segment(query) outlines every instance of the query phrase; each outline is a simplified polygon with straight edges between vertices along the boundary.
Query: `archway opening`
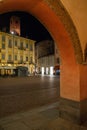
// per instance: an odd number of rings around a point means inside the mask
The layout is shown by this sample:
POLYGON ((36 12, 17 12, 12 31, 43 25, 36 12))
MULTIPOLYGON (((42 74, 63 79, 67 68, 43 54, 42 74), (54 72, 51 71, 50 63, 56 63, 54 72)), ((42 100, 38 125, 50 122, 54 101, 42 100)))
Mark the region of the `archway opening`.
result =
POLYGON ((13 1, 9 0, 10 1, 4 1, 1 3, 0 4, 0 12, 3 13, 11 11, 15 11, 17 10, 21 11, 25 11, 31 14, 41 21, 41 22, 46 28, 53 38, 56 43, 58 48, 59 48, 60 52, 61 60, 61 78, 60 76, 61 91, 60 95, 63 97, 70 98, 70 99, 79 100, 79 95, 78 88, 74 86, 74 81, 71 85, 72 80, 76 80, 74 79, 77 78, 76 84, 78 84, 79 76, 77 73, 78 73, 78 69, 77 64, 76 57, 75 55, 73 46, 72 41, 65 27, 60 18, 51 8, 49 4, 47 2, 43 1, 36 0, 32 2, 31 0, 21 1, 21 2, 18 0, 13 1), (71 93, 71 92, 67 94, 67 87, 69 90, 69 86, 76 90, 71 93), (68 80, 70 82, 65 82, 68 80), (75 70, 73 73, 72 70, 75 70), (74 96, 75 95, 77 96, 74 96))
MULTIPOLYGON (((7 102, 8 106, 3 106, 6 104, 5 101, 3 101, 2 106, 2 108, 7 108, 2 110, 0 114, 2 116, 6 116, 17 112, 29 110, 29 109, 34 108, 38 106, 49 105, 47 104, 55 103, 58 101, 59 95, 59 77, 55 77, 55 79, 54 80, 53 69, 55 64, 54 63, 54 45, 53 40, 49 33, 46 30, 47 29, 42 29, 44 28, 43 25, 41 30, 41 24, 39 23, 40 28, 38 28, 37 24, 33 21, 32 25, 30 24, 29 26, 30 20, 32 23, 32 20, 36 20, 35 18, 31 19, 30 15, 23 12, 9 12, 11 13, 2 14, 0 21, 2 21, 2 25, 0 37, 2 42, 2 38, 4 35, 6 40, 1 44, 5 44, 5 48, 2 48, 1 54, 2 56, 2 53, 7 57, 6 62, 9 57, 9 55, 11 56, 13 52, 13 49, 14 49, 14 54, 13 58, 17 54, 16 58, 18 61, 21 57, 21 56, 23 57, 23 61, 24 62, 24 55, 27 55, 27 48, 19 48, 19 46, 23 39, 23 45, 21 46, 25 47, 26 42, 24 42, 24 39, 35 40, 37 41, 36 44, 40 44, 41 41, 43 45, 45 44, 44 50, 40 53, 42 54, 43 53, 42 57, 42 59, 44 55, 46 57, 43 59, 43 63, 47 62, 49 64, 44 65, 45 67, 44 66, 45 70, 48 66, 48 68, 47 72, 43 73, 44 74, 40 73, 34 75, 33 70, 34 72, 33 64, 29 62, 29 72, 31 73, 27 79, 26 84, 23 78, 21 82, 21 78, 20 79, 19 81, 14 78, 13 80, 11 77, 14 77, 14 75, 11 75, 12 67, 17 67, 17 69, 13 68, 13 69, 16 75, 18 71, 18 76, 22 76, 23 77, 24 75, 21 70, 25 73, 26 68, 23 66, 26 66, 26 61, 24 63, 18 63, 14 58, 14 64, 9 61, 9 71, 8 68, 8 64, 6 63, 4 62, 2 67, 1 68, 1 77, 9 77, 11 78, 10 83, 11 85, 10 87, 8 81, 8 79, 6 78, 6 80, 4 79, 6 83, 5 85, 1 84, 2 87, 0 88, 4 96, 5 96, 5 92, 7 89, 9 87, 9 94, 14 95, 16 95, 16 93, 14 92, 11 93, 10 91, 16 91, 21 98, 21 101, 18 97, 14 96, 14 99, 11 100, 15 103, 17 99, 17 102, 15 106, 13 106, 9 99, 11 98, 11 96, 7 97, 7 102), (24 17, 20 22, 23 22, 22 25, 23 29, 20 35, 20 36, 14 30, 10 31, 10 26, 9 28, 10 21, 12 26, 12 17, 14 16, 18 18, 18 16, 21 20, 21 16, 24 17), (33 94, 32 95, 30 100, 29 96, 30 96, 29 90, 32 87, 35 89, 36 93, 42 89, 39 96, 36 97, 35 102, 33 98, 35 98, 33 94), (31 27, 32 26, 34 26, 32 31, 36 31, 36 35, 39 35, 40 38, 36 37, 37 39, 33 38, 33 35, 35 36, 35 34, 29 34, 31 33, 27 32, 31 27), (9 44, 9 37, 11 38, 12 36, 12 44, 14 44, 15 45, 11 52, 11 47, 13 46, 8 46, 9 44), (26 85, 28 97, 26 95, 24 100, 23 98, 23 95, 21 89, 24 89, 24 93, 26 93, 25 85, 26 85), (39 29, 47 36, 42 36, 41 33, 37 33, 39 32, 35 27, 35 23, 38 30, 39 29), (45 92, 43 98, 41 98, 43 94, 42 91, 44 90, 45 92), (25 21, 28 25, 28 26, 26 25, 25 24, 23 28, 23 25, 25 21), (30 84, 31 83, 27 80, 31 80, 30 79, 34 81, 30 84), (28 18, 26 19, 24 15, 28 15, 28 18), (38 84, 38 79, 41 85, 41 86, 39 85, 38 84), (55 87, 54 82, 55 80, 55 84, 58 84, 58 86, 56 85, 55 87), (11 32, 15 32, 14 35, 12 34, 11 33, 11 32), (47 85, 48 84, 47 86, 44 85, 46 81, 47 85), (4 73, 2 73, 3 69, 4 67, 4 73), (7 23, 5 22, 6 20, 7 19, 8 19, 7 23), (11 107, 11 109, 7 109, 9 108, 10 105, 11 107), (16 88, 15 90, 13 86, 15 86, 16 88), (26 102, 28 99, 29 98, 29 100, 30 101, 26 102), (22 38, 21 41, 20 43, 20 38, 22 38), (28 35, 26 36, 26 31, 28 35), (26 26, 28 27, 26 29, 25 25, 26 26), (34 84, 37 84, 35 87, 34 84), (32 86, 30 87, 27 87, 29 86, 27 85, 32 86), (20 95, 19 93, 18 91, 20 91, 20 95), (46 31, 44 32, 43 32, 44 30, 46 31), (44 53, 45 50, 46 53, 44 53), (33 76, 33 78, 30 77, 33 76), (32 103, 29 102, 32 101, 32 103), (47 44, 47 49, 46 47, 47 44), (20 81, 21 83, 19 84, 20 81), (21 103, 24 102, 26 103, 21 103), (11 22, 10 20, 11 18, 11 22), (50 49, 49 47, 50 45, 50 49), (20 52, 20 56, 19 54, 20 52), (42 76, 43 74, 43 78, 42 76), (37 83, 36 81, 37 79, 37 83), (16 81, 16 85, 15 83, 16 81), (6 86, 7 84, 7 88, 6 86)), ((42 60, 40 56, 40 61, 42 60)), ((16 20, 17 24, 19 23, 16 20)), ((31 55, 31 52, 28 54, 31 55)), ((32 33, 31 30, 29 31, 32 33)), ((33 93, 33 91, 31 91, 32 93, 33 93)), ((14 19, 17 20, 19 19, 14 19)), ((2 64, 2 59, 1 62, 2 64)), ((36 67, 36 62, 35 65, 36 67)), ((8 91, 7 94, 8 96, 8 91)))

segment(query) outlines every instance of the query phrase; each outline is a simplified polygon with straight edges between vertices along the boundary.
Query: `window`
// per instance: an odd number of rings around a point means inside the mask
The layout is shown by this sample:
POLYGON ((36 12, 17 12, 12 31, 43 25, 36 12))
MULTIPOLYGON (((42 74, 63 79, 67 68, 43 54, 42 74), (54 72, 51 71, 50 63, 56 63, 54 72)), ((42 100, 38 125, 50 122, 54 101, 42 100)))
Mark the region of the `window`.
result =
POLYGON ((56 58, 58 65, 60 62, 59 58, 58 57, 57 60, 56 58))
POLYGON ((18 21, 15 21, 16 24, 18 24, 18 21))
POLYGON ((11 61, 12 59, 12 55, 8 55, 8 60, 11 61))
POLYGON ((28 43, 26 43, 26 48, 28 48, 28 43))
POLYGON ((30 44, 30 51, 34 50, 33 49, 32 44, 30 44))
POLYGON ((26 61, 28 61, 28 57, 26 57, 26 61))
POLYGON ((11 48, 12 48, 12 40, 10 38, 8 42, 8 47, 11 48))
POLYGON ((20 41, 18 44, 18 49, 20 49, 20 41))
POLYGON ((2 60, 6 59, 5 58, 5 54, 2 54, 2 60))
POLYGON ((30 57, 30 63, 32 63, 33 59, 32 61, 32 57, 30 57))
POLYGON ((23 42, 21 42, 20 47, 22 50, 23 48, 23 42))
POLYGON ((6 44, 2 43, 2 49, 5 49, 5 45, 6 44))
POLYGON ((17 62, 17 55, 15 55, 15 59, 17 62))
POLYGON ((15 45, 17 48, 17 40, 15 40, 15 45))
POLYGON ((5 42, 5 37, 6 36, 2 35, 2 42, 5 42))
POLYGON ((23 61, 23 56, 20 56, 20 60, 23 61))

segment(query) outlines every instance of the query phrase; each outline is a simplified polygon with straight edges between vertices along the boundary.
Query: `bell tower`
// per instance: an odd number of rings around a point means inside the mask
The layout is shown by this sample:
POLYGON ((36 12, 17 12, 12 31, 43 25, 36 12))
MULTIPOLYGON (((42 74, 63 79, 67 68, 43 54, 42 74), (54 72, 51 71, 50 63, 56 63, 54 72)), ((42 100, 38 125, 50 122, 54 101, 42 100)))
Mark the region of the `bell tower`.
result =
POLYGON ((16 16, 12 16, 10 19, 10 32, 15 32, 13 33, 20 36, 20 18, 16 16))

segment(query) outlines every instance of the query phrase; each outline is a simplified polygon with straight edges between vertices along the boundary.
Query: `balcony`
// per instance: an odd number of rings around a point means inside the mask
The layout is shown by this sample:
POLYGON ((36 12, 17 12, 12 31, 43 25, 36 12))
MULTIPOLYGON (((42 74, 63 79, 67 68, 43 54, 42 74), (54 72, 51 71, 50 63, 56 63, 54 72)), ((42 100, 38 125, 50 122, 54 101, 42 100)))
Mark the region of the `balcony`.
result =
POLYGON ((29 64, 32 65, 30 64, 35 65, 35 63, 31 61, 30 60, 29 64))
POLYGON ((9 45, 8 48, 12 48, 12 45, 9 45))
POLYGON ((18 49, 23 50, 24 50, 24 47, 18 46, 18 49))
POLYGON ((20 46, 18 46, 18 49, 20 49, 20 46))
POLYGON ((9 64, 13 64, 14 63, 13 60, 7 60, 8 65, 9 64))
POLYGON ((19 64, 23 64, 24 63, 23 60, 19 60, 18 63, 19 64))

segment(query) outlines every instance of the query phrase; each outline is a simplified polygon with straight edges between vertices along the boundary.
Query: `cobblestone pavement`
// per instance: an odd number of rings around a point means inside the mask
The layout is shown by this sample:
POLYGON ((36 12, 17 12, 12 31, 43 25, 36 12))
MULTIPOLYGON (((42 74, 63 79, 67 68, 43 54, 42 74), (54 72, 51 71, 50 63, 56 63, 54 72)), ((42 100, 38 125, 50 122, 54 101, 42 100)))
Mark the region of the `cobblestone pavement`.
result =
POLYGON ((29 76, 31 77, 17 78, 0 78, 0 118, 6 116, 8 116, 14 113, 21 112, 23 112, 29 110, 33 108, 37 108, 37 107, 52 103, 58 101, 59 95, 59 77, 52 76, 54 77, 46 76, 42 76, 44 77, 38 76, 29 76))

